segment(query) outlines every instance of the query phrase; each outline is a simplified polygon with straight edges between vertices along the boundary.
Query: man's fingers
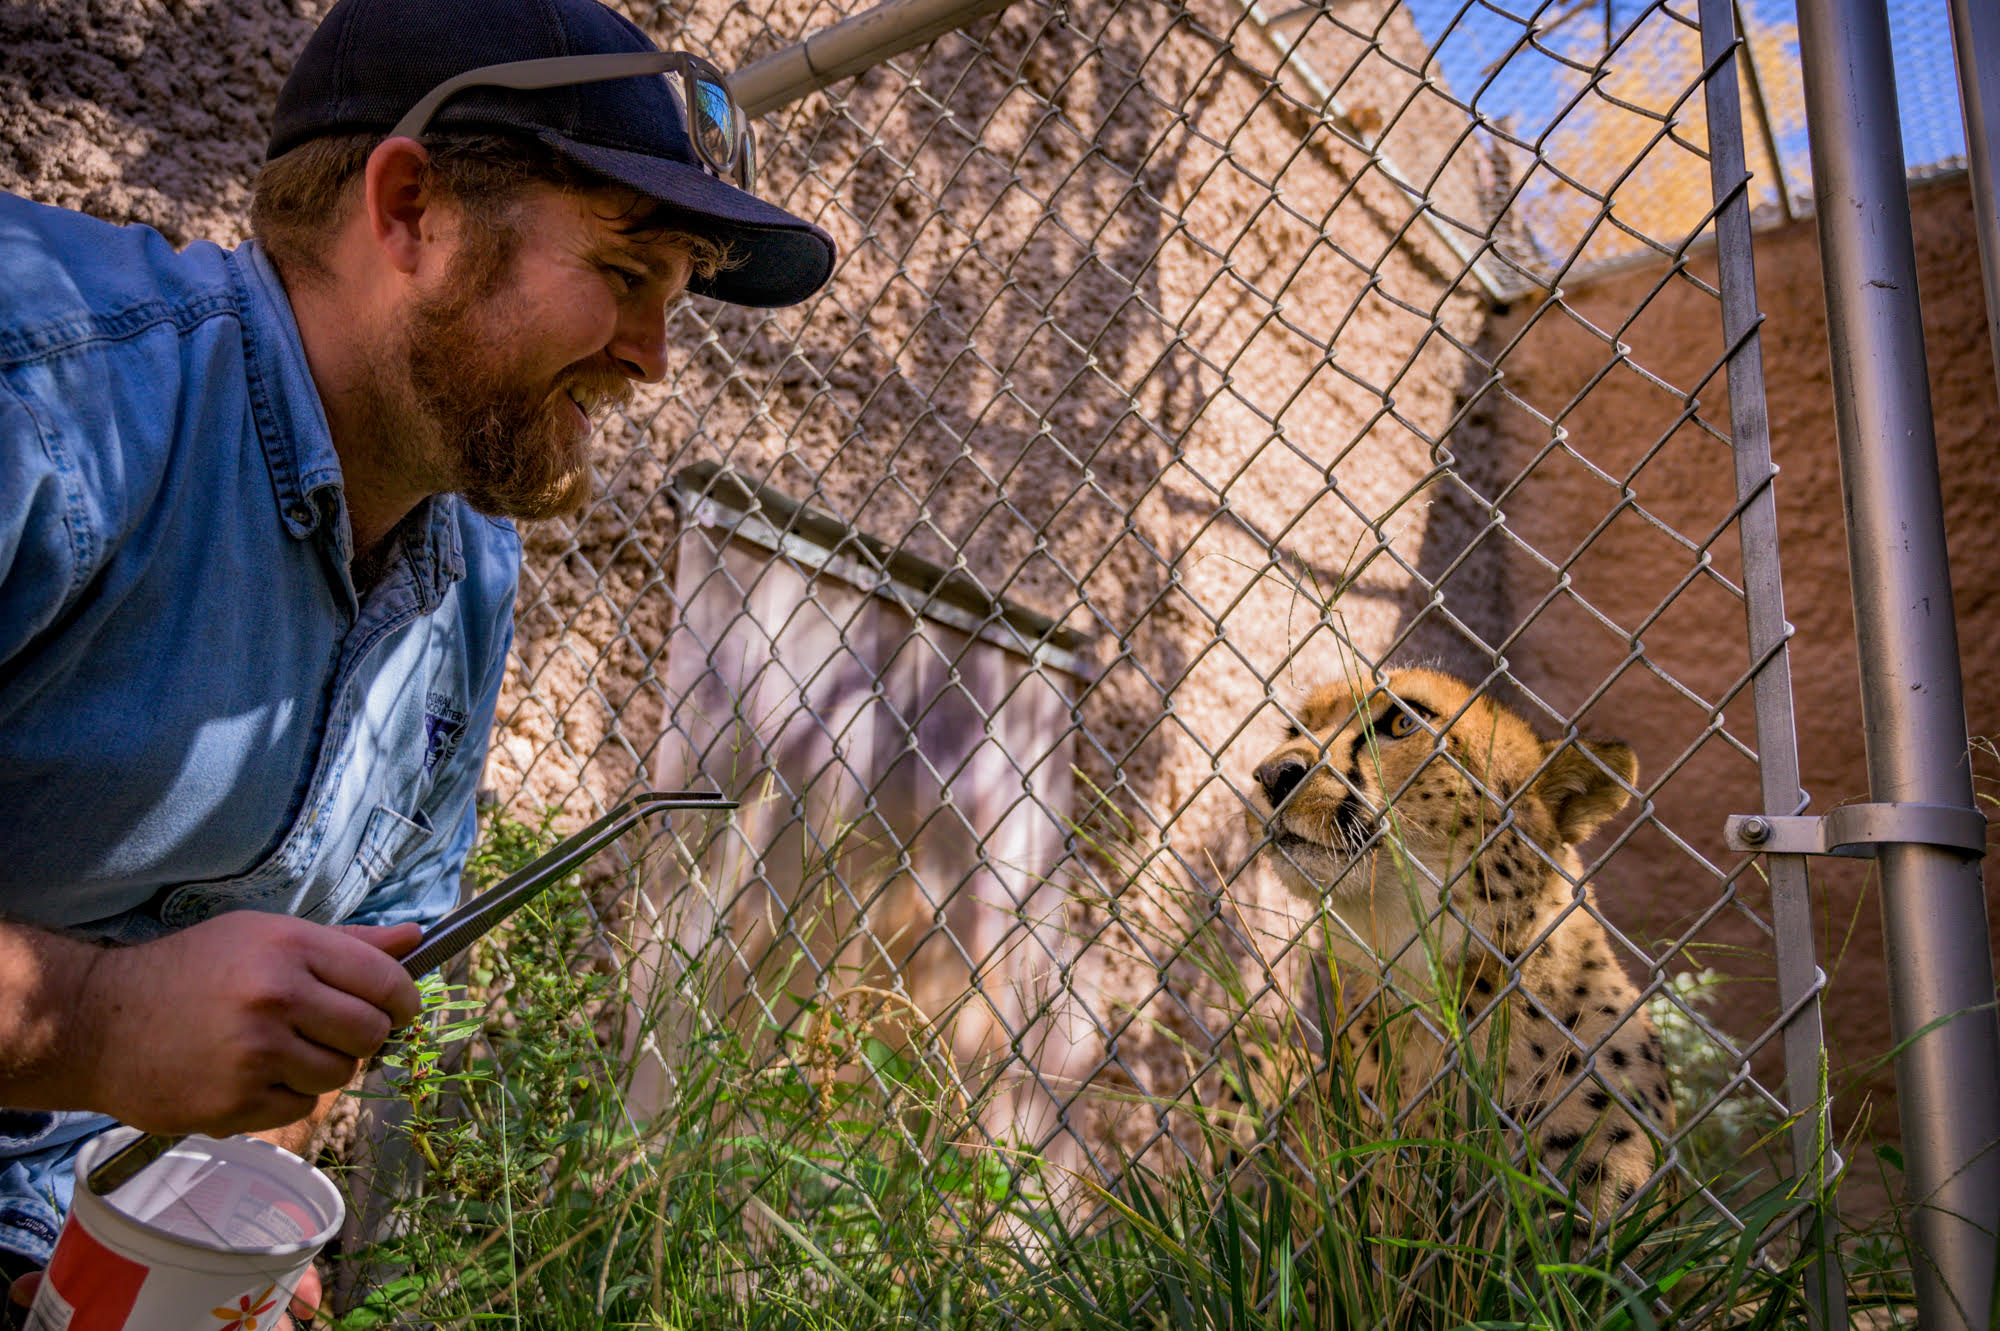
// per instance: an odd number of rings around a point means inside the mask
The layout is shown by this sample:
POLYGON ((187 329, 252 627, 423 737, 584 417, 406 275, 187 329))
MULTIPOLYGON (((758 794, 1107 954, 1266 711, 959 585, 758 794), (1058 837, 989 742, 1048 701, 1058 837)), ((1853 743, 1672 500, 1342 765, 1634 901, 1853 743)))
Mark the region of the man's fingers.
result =
POLYGON ((43 1277, 40 1271, 26 1273, 15 1281, 10 1288, 9 1295, 11 1301, 18 1306, 27 1307, 32 1303, 36 1292, 43 1277))
POLYGON ((294 1028, 304 1039, 354 1060, 370 1058, 386 1042, 393 1028, 391 1014, 371 1002, 328 985, 315 990, 294 1012, 294 1028))
POLYGON ((287 1084, 275 1083, 261 1089, 240 1113, 225 1117, 219 1116, 208 1124, 192 1129, 217 1137, 275 1128, 294 1122, 306 1115, 317 1102, 317 1095, 300 1092, 287 1084))
POLYGON ((340 931, 381 950, 393 957, 401 957, 413 950, 422 941, 423 929, 413 921, 390 926, 368 925, 348 925, 336 926, 340 931))
MULTIPOLYGON (((309 1102, 303 1112, 308 1112, 321 1093, 345 1087, 353 1078, 357 1065, 356 1058, 297 1035, 274 1061, 269 1074, 278 1086, 306 1097, 309 1102)), ((294 1121, 300 1114, 294 1114, 283 1122, 294 1121)))
POLYGON ((308 1321, 315 1317, 318 1311, 322 1295, 322 1286, 316 1263, 307 1268, 296 1287, 287 1309, 294 1318, 308 1321))
POLYGON ((389 1016, 393 1029, 413 1019, 420 1007, 420 997, 414 982, 389 954, 356 932, 328 940, 329 945, 317 948, 308 956, 308 968, 323 984, 371 1003, 389 1016))
MULTIPOLYGON (((274 1084, 265 1089, 254 1108, 243 1116, 241 1121, 221 1132, 199 1129, 218 1136, 274 1128, 295 1122, 309 1113, 317 1103, 318 1095, 301 1092, 286 1084, 274 1084)), ((351 1079, 352 1063, 348 1065, 351 1079)))

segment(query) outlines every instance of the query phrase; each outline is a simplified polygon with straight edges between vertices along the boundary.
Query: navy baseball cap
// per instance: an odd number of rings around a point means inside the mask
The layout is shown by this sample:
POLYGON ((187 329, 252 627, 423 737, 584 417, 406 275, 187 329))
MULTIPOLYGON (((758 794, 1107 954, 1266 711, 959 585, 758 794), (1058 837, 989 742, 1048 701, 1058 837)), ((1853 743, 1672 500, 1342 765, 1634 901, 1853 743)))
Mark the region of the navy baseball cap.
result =
MULTIPOLYGON (((663 75, 564 85, 531 92, 475 85, 449 98, 430 120, 431 129, 523 133, 575 163, 660 203, 665 222, 728 244, 745 261, 710 278, 692 279, 690 291, 752 308, 790 305, 808 298, 829 280, 837 252, 824 230, 709 173, 694 148, 680 101, 663 75)), ((658 50, 638 26, 593 0, 338 0, 306 45, 279 95, 267 157, 274 158, 311 139, 330 134, 390 132, 410 109, 446 79, 486 66, 558 57, 658 50)))

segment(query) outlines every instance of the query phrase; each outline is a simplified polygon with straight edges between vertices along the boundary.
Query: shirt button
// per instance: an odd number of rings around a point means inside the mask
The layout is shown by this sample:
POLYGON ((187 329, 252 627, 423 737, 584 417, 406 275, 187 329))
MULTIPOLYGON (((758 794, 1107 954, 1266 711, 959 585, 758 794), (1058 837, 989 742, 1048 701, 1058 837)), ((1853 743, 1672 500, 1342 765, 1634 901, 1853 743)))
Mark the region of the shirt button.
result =
POLYGON ((287 508, 286 515, 293 523, 303 526, 311 525, 314 515, 313 511, 306 503, 301 502, 293 504, 287 508))

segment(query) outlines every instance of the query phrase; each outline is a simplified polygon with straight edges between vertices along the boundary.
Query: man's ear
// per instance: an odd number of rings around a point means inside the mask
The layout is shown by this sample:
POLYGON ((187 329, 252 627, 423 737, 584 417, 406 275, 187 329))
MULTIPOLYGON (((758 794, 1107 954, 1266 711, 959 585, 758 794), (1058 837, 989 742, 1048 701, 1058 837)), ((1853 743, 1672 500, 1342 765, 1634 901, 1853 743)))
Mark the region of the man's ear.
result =
POLYGON ((1558 740, 1544 745, 1544 755, 1554 754, 1533 788, 1555 817, 1559 839, 1565 845, 1580 844, 1629 801, 1627 787, 1635 784, 1638 773, 1637 757, 1629 746, 1618 740, 1580 740, 1573 744, 1558 740))
POLYGON ((419 143, 407 137, 386 139, 371 152, 364 169, 364 215, 374 242, 394 269, 406 274, 415 273, 424 246, 426 217, 434 200, 428 186, 428 153, 419 143))

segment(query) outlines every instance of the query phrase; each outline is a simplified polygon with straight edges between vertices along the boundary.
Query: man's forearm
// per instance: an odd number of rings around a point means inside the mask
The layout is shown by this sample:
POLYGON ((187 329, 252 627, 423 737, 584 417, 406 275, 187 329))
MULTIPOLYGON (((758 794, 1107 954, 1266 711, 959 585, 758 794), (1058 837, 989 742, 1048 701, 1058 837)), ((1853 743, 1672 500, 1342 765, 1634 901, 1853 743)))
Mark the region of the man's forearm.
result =
POLYGON ((89 997, 91 973, 106 950, 100 946, 19 924, 0 923, 0 1106, 24 1109, 93 1109, 90 1071, 98 1063, 95 1053, 99 1022, 89 997))

